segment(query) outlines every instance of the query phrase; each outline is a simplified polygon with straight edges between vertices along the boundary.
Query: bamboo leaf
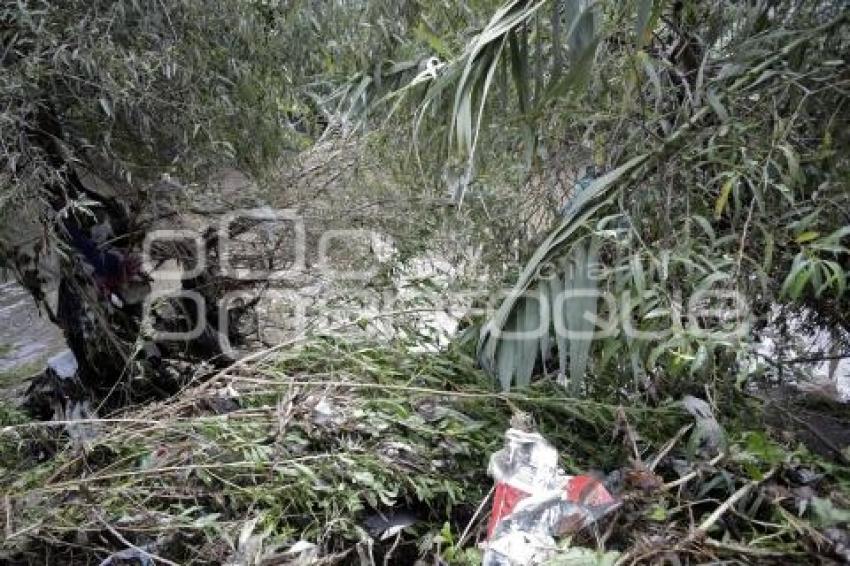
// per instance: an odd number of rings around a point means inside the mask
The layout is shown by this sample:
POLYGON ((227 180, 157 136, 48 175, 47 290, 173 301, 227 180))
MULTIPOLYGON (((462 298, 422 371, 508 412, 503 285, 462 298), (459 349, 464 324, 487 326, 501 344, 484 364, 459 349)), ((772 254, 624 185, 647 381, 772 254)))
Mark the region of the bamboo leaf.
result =
POLYGON ((715 204, 714 216, 716 220, 720 219, 726 207, 734 184, 736 180, 735 176, 730 176, 723 185, 715 204))
POLYGON ((701 227, 704 233, 708 236, 711 243, 714 244, 716 240, 716 235, 714 230, 708 220, 704 217, 700 215, 695 214, 690 217, 694 221, 701 227))
POLYGON ((705 344, 700 344, 697 350, 697 352, 691 364, 690 371, 691 375, 694 375, 705 366, 706 362, 708 359, 708 349, 705 344))
POLYGON ((588 80, 597 49, 601 38, 597 36, 596 30, 595 15, 592 9, 584 9, 582 0, 566 0, 568 16, 572 21, 568 34, 568 40, 570 60, 570 71, 558 80, 552 81, 543 100, 550 100, 557 97, 561 97, 572 91, 580 89, 588 80))
POLYGON ((112 106, 109 101, 105 98, 100 98, 99 103, 104 113, 107 116, 111 118, 113 117, 112 106))
POLYGON ((555 337, 558 354, 559 371, 562 376, 567 376, 567 361, 569 353, 569 344, 566 334, 557 330, 566 328, 567 323, 564 314, 564 307, 556 308, 560 298, 566 297, 571 285, 571 280, 555 276, 549 281, 550 289, 550 305, 555 331, 555 337))
POLYGON ((795 243, 801 244, 812 241, 816 239, 820 236, 820 233, 816 231, 806 231, 795 237, 795 243))
POLYGON ((637 0, 637 16, 635 24, 635 32, 636 36, 637 50, 641 50, 647 43, 652 30, 649 26, 650 19, 652 12, 653 0, 637 0))
POLYGON ((655 91, 655 111, 659 112, 661 104, 663 100, 663 91, 661 81, 658 73, 655 68, 651 59, 646 53, 642 51, 638 53, 638 57, 655 91))
POLYGON ((723 105, 719 97, 716 92, 709 90, 706 95, 707 100, 712 109, 721 121, 723 123, 727 123, 730 119, 729 113, 723 105))
POLYGON ((522 323, 519 330, 526 335, 517 340, 517 354, 518 358, 515 362, 517 367, 516 372, 516 384, 520 387, 525 387, 529 385, 539 350, 539 336, 537 332, 541 325, 541 304, 539 300, 526 297, 520 310, 522 323))
POLYGON ((572 21, 568 35, 568 43, 570 50, 570 58, 574 61, 589 49, 596 36, 596 15, 594 9, 586 6, 585 0, 565 0, 568 21, 572 21))
POLYGON ((492 332, 504 329, 506 323, 515 311, 519 299, 535 278, 541 264, 562 248, 566 241, 581 227, 585 225, 597 210, 610 201, 612 188, 626 176, 645 163, 649 154, 644 154, 631 159, 619 167, 596 179, 572 201, 561 222, 549 235, 534 253, 519 276, 514 287, 491 318, 482 328, 478 349, 478 359, 483 368, 495 376, 497 366, 496 357, 500 340, 492 332))
POLYGON ((517 350, 515 341, 511 340, 503 340, 500 344, 498 350, 498 358, 496 361, 496 374, 498 377, 502 391, 509 391, 513 382, 516 370, 517 350))
POLYGON ((794 259, 791 270, 787 276, 782 286, 782 293, 794 299, 799 298, 805 285, 811 276, 809 261, 805 257, 801 252, 794 259))
POLYGON ((476 148, 485 108, 487 98, 495 72, 498 67, 502 52, 504 48, 506 39, 500 43, 497 51, 493 56, 488 69, 480 95, 479 110, 475 128, 469 160, 473 162, 476 148))
POLYGON ((564 63, 563 52, 563 42, 562 35, 563 31, 561 19, 561 14, 562 0, 552 0, 551 22, 552 36, 552 56, 553 60, 551 77, 553 82, 558 80, 563 70, 564 63))
POLYGON ((528 61, 522 57, 522 51, 520 48, 520 36, 516 31, 512 31, 509 38, 511 66, 512 77, 517 91, 520 112, 523 114, 528 114, 530 104, 527 77, 528 61))
POLYGON ((539 287, 541 316, 546 316, 546 318, 541 326, 541 333, 539 341, 540 351, 540 356, 544 369, 544 373, 546 370, 546 364, 549 360, 550 355, 552 320, 553 311, 552 304, 552 280, 555 276, 551 278, 541 280, 539 287))
POLYGON ((710 274, 704 278, 700 282, 695 288, 693 292, 693 296, 699 296, 703 294, 713 287, 717 283, 731 278, 730 273, 720 272, 709 273, 710 274))
POLYGON ((798 154, 789 146, 784 144, 777 146, 786 158, 789 178, 796 183, 801 179, 800 164, 798 154))
POLYGON ((641 258, 637 255, 633 255, 630 259, 630 268, 633 281, 639 296, 643 296, 646 291, 646 281, 641 258))
POLYGON ((765 241, 764 259, 762 263, 762 269, 765 273, 769 273, 773 265, 773 259, 775 248, 775 241, 773 234, 763 229, 765 241))
POLYGON ((570 351, 570 382, 574 394, 578 394, 584 390, 594 327, 594 322, 597 311, 597 298, 594 294, 597 286, 597 281, 590 277, 591 268, 598 262, 599 241, 594 238, 587 244, 587 251, 582 250, 576 257, 576 264, 579 271, 576 275, 577 282, 574 286, 575 290, 581 292, 573 321, 573 330, 580 334, 571 340, 570 351))

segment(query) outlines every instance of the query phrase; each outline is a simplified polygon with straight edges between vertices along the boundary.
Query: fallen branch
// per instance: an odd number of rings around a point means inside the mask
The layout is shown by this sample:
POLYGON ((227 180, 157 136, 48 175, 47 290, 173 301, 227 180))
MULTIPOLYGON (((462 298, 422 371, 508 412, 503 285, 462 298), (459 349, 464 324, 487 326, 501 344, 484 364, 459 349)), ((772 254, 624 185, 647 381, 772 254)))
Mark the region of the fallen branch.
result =
POLYGON ((788 558, 788 553, 759 548, 728 542, 722 542, 714 539, 706 538, 703 543, 719 550, 725 550, 731 552, 764 558, 788 558))
POLYGON ((457 544, 458 548, 462 548, 468 536, 472 526, 495 491, 495 485, 494 485, 479 505, 472 517, 468 523, 457 544))
MULTIPOLYGON (((698 476, 702 470, 698 469, 683 476, 678 479, 665 484, 661 488, 662 491, 666 491, 687 483, 698 476)), ((721 452, 706 464, 711 467, 715 466, 726 456, 721 452)))
POLYGON ((734 493, 708 517, 689 535, 688 540, 692 540, 703 537, 707 532, 728 510, 749 493, 752 489, 771 477, 776 472, 776 468, 773 468, 759 480, 750 481, 734 493))
MULTIPOLYGON (((147 551, 131 543, 116 530, 105 521, 101 519, 100 521, 109 532, 119 540, 123 544, 129 548, 138 552, 154 561, 159 562, 168 566, 179 566, 177 563, 147 551)), ((107 559, 106 563, 111 563, 110 559, 107 559)))

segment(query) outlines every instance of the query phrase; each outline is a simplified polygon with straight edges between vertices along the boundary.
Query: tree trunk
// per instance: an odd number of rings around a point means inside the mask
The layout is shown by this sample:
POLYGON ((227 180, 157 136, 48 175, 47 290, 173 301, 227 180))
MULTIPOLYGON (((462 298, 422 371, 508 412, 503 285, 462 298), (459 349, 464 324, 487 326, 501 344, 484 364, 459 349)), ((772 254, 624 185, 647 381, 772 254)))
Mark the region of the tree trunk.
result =
MULTIPOLYGON (((52 212, 46 216, 53 225, 44 233, 53 235, 46 244, 59 249, 58 298, 55 314, 46 301, 45 279, 34 266, 15 265, 19 279, 62 332, 77 362, 77 378, 92 399, 108 408, 152 397, 163 397, 179 391, 183 375, 163 361, 163 352, 175 351, 174 344, 158 345, 142 337, 143 303, 150 291, 146 274, 142 273, 139 254, 148 227, 132 223, 128 210, 141 210, 145 202, 123 202, 87 187, 66 157, 60 120, 52 109, 42 109, 37 120, 38 127, 26 132, 27 142, 38 148, 58 179, 44 189, 52 212), (68 205, 84 199, 90 203, 85 213, 68 205)), ((217 325, 216 278, 206 272, 195 279, 183 281, 184 289, 202 292, 208 327, 193 343, 179 344, 179 357, 185 362, 214 359, 219 362, 228 362, 220 353, 217 325)), ((178 327, 193 327, 198 315, 191 301, 177 300, 186 319, 171 322, 178 327)), ((32 260, 29 254, 12 254, 16 257, 32 260)), ((184 262, 191 265, 195 258, 185 257, 184 262)))

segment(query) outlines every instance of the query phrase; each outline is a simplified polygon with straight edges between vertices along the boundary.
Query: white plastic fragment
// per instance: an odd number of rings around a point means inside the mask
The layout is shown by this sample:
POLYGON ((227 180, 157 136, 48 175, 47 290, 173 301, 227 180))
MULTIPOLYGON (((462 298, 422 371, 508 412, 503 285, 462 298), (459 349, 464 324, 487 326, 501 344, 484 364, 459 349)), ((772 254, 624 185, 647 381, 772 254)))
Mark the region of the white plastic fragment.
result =
POLYGON ((304 540, 300 540, 283 553, 285 556, 292 557, 292 561, 286 564, 303 565, 312 564, 316 562, 318 555, 318 548, 316 544, 304 540))
POLYGON ((78 363, 72 351, 70 350, 66 350, 48 359, 47 364, 60 379, 70 379, 74 378, 78 370, 78 363))
POLYGON ((336 410, 326 398, 322 398, 313 408, 313 422, 316 424, 327 424, 332 422, 336 413, 336 410))

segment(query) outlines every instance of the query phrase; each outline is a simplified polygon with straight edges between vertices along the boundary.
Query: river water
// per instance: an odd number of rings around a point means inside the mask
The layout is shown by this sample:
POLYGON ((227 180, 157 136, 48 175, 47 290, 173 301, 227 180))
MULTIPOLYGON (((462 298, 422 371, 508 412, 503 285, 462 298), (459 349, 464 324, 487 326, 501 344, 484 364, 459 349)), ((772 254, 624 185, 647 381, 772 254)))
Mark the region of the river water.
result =
MULTIPOLYGON (((0 282, 0 377, 18 372, 22 378, 41 369, 48 358, 65 350, 65 345, 61 332, 44 316, 40 315, 29 293, 15 282, 0 282)), ((774 334, 769 329, 760 335, 758 350, 760 355, 773 358, 783 351, 785 360, 800 356, 830 354, 828 333, 806 331, 793 325, 782 332, 774 334), (778 347, 780 343, 787 346, 778 347)), ((807 364, 802 370, 811 376, 811 381, 796 381, 803 390, 812 388, 844 401, 850 400, 850 358, 829 363, 807 364)), ((456 330, 458 317, 438 312, 433 314, 447 319, 419 320, 417 324, 429 327, 443 337, 435 343, 444 344, 456 330)), ((431 278, 436 278, 434 266, 423 270, 431 278)), ((329 306, 320 300, 317 310, 327 310, 329 306)), ((8 387, 16 384, 0 380, 0 385, 8 387)), ((395 282, 399 288, 405 288, 404 282, 395 282)), ((419 270, 414 269, 415 275, 420 276, 419 270)))
POLYGON ((32 368, 33 372, 38 371, 40 365, 49 357, 63 350, 65 346, 61 333, 46 317, 40 315, 33 300, 27 291, 16 283, 7 281, 0 283, 0 373, 5 373, 32 368))

